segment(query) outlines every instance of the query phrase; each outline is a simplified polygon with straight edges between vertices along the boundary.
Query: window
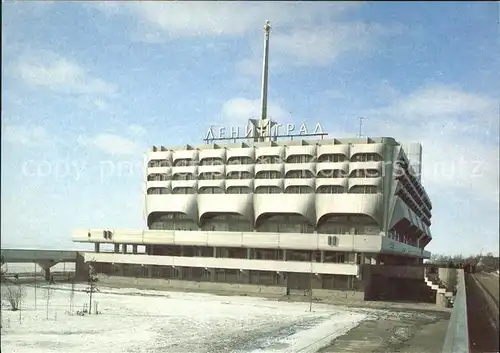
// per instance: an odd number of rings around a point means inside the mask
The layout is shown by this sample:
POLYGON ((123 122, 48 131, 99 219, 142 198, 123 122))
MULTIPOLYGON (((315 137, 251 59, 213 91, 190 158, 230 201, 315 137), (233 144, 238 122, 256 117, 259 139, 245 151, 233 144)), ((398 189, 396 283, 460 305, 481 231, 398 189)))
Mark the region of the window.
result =
POLYGON ((366 185, 362 185, 360 186, 356 186, 352 187, 349 191, 349 193, 354 194, 377 194, 378 191, 378 187, 376 186, 366 185))
POLYGON ((319 156, 318 161, 318 162, 322 163, 323 162, 330 162, 332 163, 343 162, 347 159, 345 155, 341 154, 323 154, 319 156))
POLYGON ((171 165, 170 161, 166 160, 154 159, 156 160, 150 160, 148 164, 148 167, 152 168, 157 167, 167 167, 171 166, 171 165))
POLYGON ((288 163, 310 163, 315 162, 315 158, 314 156, 306 155, 292 155, 294 156, 289 156, 286 161, 288 163))
POLYGON ((199 180, 219 180, 223 179, 223 174, 222 174, 218 172, 202 172, 204 173, 200 173, 198 177, 199 180))
POLYGON ((260 171, 256 173, 255 179, 281 179, 282 177, 282 173, 278 171, 260 171))
POLYGON ((258 194, 277 194, 281 193, 281 189, 279 187, 275 186, 259 186, 255 189, 255 193, 258 194))
POLYGON ((257 164, 274 164, 281 163, 282 161, 280 157, 278 156, 261 156, 257 158, 256 163, 257 164))
POLYGON ((375 153, 358 153, 351 157, 351 162, 360 162, 377 161, 381 161, 384 159, 379 154, 375 153))
POLYGON ((219 187, 202 187, 198 190, 198 194, 223 194, 223 190, 219 187))
POLYGON ((194 188, 192 187, 176 187, 178 188, 174 188, 172 194, 194 194, 196 193, 194 188))
POLYGON ((147 179, 149 180, 147 181, 165 181, 169 180, 169 178, 168 174, 163 173, 161 174, 149 174, 147 179))
POLYGON ((249 187, 243 186, 230 186, 226 191, 227 194, 247 194, 251 193, 251 189, 249 187))
POLYGON ((175 175, 174 173, 172 180, 177 181, 191 180, 195 180, 194 174, 192 173, 176 173, 175 175))
POLYGON ((316 193, 323 194, 341 194, 345 192, 344 187, 340 186, 328 185, 322 185, 317 188, 316 193))
POLYGON ((246 171, 240 171, 242 172, 236 171, 232 171, 234 172, 229 172, 226 177, 226 179, 234 180, 238 180, 251 179, 252 177, 251 173, 246 171))
POLYGON ((173 166, 175 167, 192 166, 196 165, 196 161, 194 159, 188 158, 184 158, 186 159, 178 159, 175 161, 173 166))
POLYGON ((320 178, 343 178, 347 177, 348 173, 346 171, 338 169, 325 169, 327 170, 323 170, 319 171, 317 177, 320 178))
POLYGON ((309 170, 294 170, 286 173, 285 178, 292 179, 299 179, 310 178, 314 178, 314 174, 309 170))
POLYGON ((169 190, 167 188, 159 187, 152 187, 147 189, 147 194, 152 195, 165 194, 169 194, 169 190))
POLYGON ((218 158, 204 158, 201 160, 199 165, 202 166, 218 165, 222 165, 224 164, 222 158, 218 158))
POLYGON ((230 157, 227 162, 228 165, 240 165, 253 164, 253 162, 252 158, 248 157, 230 157))
POLYGON ((373 178, 380 177, 383 175, 382 174, 379 170, 373 169, 356 169, 358 170, 354 170, 351 174, 350 177, 355 178, 373 178))
POLYGON ((288 194, 308 194, 313 193, 313 189, 309 186, 290 186, 285 189, 285 193, 288 194))

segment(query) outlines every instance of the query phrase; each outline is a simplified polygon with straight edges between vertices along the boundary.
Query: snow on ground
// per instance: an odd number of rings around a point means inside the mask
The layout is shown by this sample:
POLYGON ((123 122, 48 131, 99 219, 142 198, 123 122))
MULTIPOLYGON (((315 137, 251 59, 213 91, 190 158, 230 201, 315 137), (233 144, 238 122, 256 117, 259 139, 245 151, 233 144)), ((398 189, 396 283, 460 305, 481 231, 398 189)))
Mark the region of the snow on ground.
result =
MULTIPOLYGON (((36 272, 42 274, 44 269, 36 263, 5 263, 1 268, 9 274, 17 274, 32 273, 36 272)), ((51 267, 51 271, 58 272, 75 271, 75 263, 58 263, 51 267)))
MULTIPOLYGON (((70 285, 51 286, 47 307, 47 288, 26 287, 27 294, 22 303, 21 312, 12 312, 2 304, 2 352, 16 353, 81 352, 113 353, 166 352, 234 352, 238 353, 259 352, 315 352, 337 337, 346 333, 368 317, 367 313, 354 312, 321 304, 313 304, 313 311, 309 313, 309 303, 293 303, 273 301, 251 297, 226 297, 207 294, 102 288, 93 296, 93 300, 98 302, 99 315, 69 315, 71 289, 70 285)), ((86 286, 78 285, 74 295, 74 311, 81 310, 89 298, 84 290, 86 286)))

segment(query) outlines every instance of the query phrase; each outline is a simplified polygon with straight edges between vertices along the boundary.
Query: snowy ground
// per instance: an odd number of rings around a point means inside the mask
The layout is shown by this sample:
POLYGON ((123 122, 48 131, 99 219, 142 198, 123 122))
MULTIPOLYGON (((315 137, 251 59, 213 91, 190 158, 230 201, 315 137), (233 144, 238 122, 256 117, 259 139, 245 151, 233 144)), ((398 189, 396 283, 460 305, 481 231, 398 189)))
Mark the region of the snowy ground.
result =
MULTIPOLYGON (((369 312, 356 312, 315 303, 310 313, 308 303, 292 303, 271 301, 259 298, 241 297, 226 297, 203 294, 103 288, 93 296, 102 314, 81 316, 69 315, 71 290, 69 285, 52 286, 48 307, 46 289, 29 287, 20 312, 12 312, 2 304, 2 352, 17 353, 41 353, 56 352, 60 353, 93 352, 102 353, 179 352, 315 352, 369 317, 369 312)), ((81 291, 74 291, 74 312, 82 309, 84 304, 88 302, 88 295, 81 291)), ((80 285, 74 288, 82 290, 86 287, 80 285)))
MULTIPOLYGON (((1 268, 8 274, 30 274, 36 272, 39 274, 43 275, 43 268, 35 263, 5 263, 1 268)), ((75 263, 58 263, 51 267, 51 271, 55 272, 59 272, 74 271, 75 269, 75 263)))

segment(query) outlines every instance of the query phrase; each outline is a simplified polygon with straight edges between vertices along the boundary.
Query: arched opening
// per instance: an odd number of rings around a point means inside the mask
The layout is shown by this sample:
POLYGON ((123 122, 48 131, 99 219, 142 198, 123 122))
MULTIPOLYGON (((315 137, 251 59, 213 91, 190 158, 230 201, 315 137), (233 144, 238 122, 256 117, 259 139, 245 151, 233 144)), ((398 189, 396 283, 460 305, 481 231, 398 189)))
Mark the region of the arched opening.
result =
POLYGON ((277 186, 257 186, 255 190, 255 194, 277 194, 281 193, 281 188, 277 186))
POLYGON ((186 214, 178 212, 152 212, 148 217, 148 228, 151 230, 198 230, 198 226, 196 221, 189 218, 186 214))
POLYGON ((376 153, 356 153, 351 157, 350 161, 353 162, 364 162, 375 161, 375 162, 379 161, 383 161, 383 157, 380 154, 376 153))
POLYGON ((314 163, 315 161, 315 156, 310 155, 306 154, 302 154, 304 155, 292 155, 287 157, 286 162, 287 163, 314 163))
POLYGON ((220 187, 200 187, 198 191, 198 194, 223 194, 224 192, 224 190, 220 187))
POLYGON ((288 186, 285 190, 284 194, 309 194, 314 193, 314 189, 310 186, 304 185, 300 185, 296 186, 292 185, 293 186, 288 186))
POLYGON ((235 213, 206 213, 202 215, 200 220, 201 230, 208 231, 236 231, 240 232, 251 231, 253 230, 253 226, 251 222, 245 217, 239 214, 235 213))
POLYGON ((363 214, 348 214, 330 213, 322 216, 318 221, 317 227, 318 233, 331 234, 354 234, 375 235, 380 234, 381 228, 377 221, 370 216, 363 214))
POLYGON ((340 194, 345 193, 345 189, 343 186, 331 185, 322 185, 318 187, 316 191, 317 194, 340 194))
POLYGON ((231 186, 226 189, 226 194, 248 194, 252 193, 252 189, 250 187, 244 186, 231 186))
POLYGON ((170 193, 169 189, 164 187, 151 187, 147 189, 147 194, 150 195, 168 194, 170 193))
POLYGON ((257 231, 262 232, 269 232, 292 233, 314 233, 314 225, 305 217, 299 214, 293 213, 266 213, 259 216, 256 222, 256 227, 257 231))
POLYGON ((290 170, 292 171, 288 171, 285 176, 286 179, 306 179, 313 178, 316 176, 309 170, 290 170))
POLYGON ((346 161, 347 157, 345 155, 336 153, 338 154, 323 154, 319 156, 318 161, 320 163, 337 163, 346 161))

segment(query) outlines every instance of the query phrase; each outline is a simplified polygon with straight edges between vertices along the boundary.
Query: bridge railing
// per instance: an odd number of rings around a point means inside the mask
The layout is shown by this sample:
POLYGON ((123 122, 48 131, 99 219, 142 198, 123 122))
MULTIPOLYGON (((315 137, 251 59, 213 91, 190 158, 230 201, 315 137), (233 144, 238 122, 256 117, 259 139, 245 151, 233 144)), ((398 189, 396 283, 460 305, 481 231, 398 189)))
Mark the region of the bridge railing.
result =
POLYGON ((457 273, 457 289, 453 304, 453 308, 450 319, 446 335, 444 344, 442 349, 442 353, 469 353, 469 339, 467 315, 467 304, 464 269, 456 269, 457 273))

